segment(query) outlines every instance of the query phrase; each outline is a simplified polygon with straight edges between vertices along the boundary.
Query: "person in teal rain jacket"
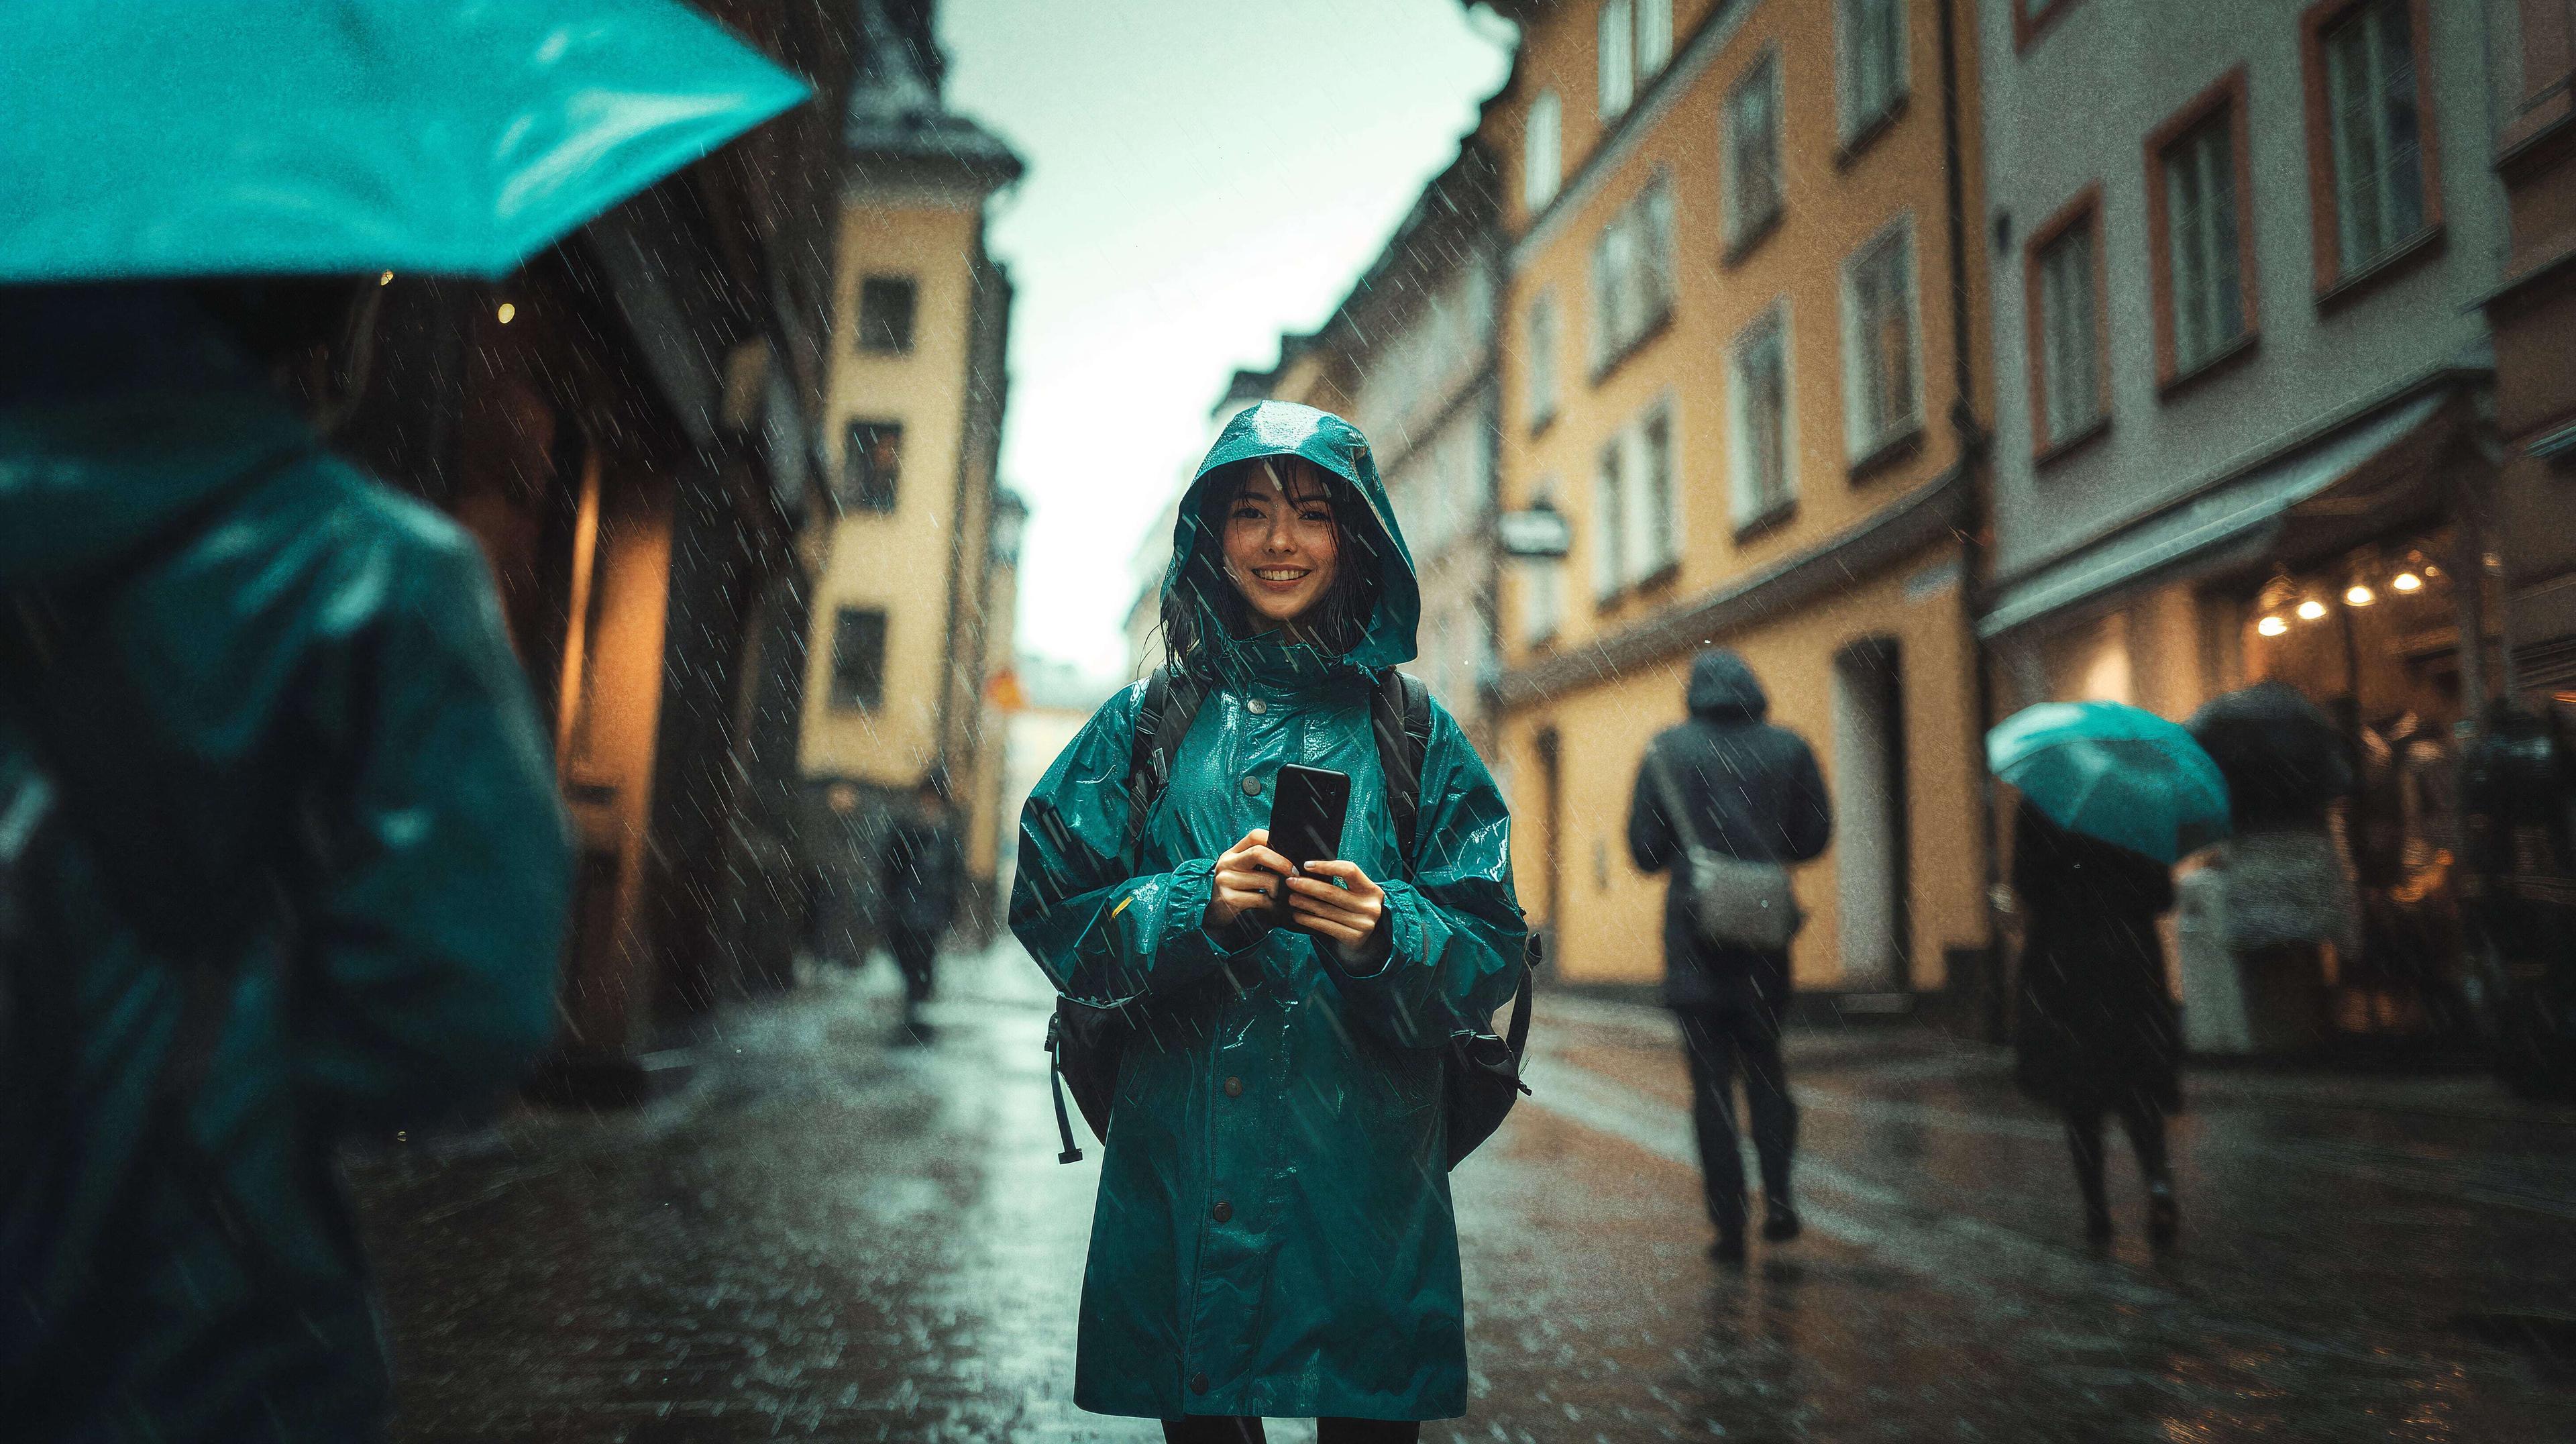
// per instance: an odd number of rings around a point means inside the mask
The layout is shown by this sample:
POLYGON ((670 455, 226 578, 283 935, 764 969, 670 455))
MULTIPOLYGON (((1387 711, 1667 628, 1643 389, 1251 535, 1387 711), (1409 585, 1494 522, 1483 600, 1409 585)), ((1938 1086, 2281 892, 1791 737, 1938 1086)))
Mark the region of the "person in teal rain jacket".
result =
POLYGON ((391 1396, 353 1220, 334 1175, 334 1146, 354 1131, 402 1128, 503 1091, 552 1034, 554 969, 570 868, 547 750, 477 547, 455 524, 335 460, 261 363, 300 357, 290 300, 321 298, 326 323, 354 291, 289 285, 0 288, 0 800, 51 794, 49 820, 16 850, 0 964, 0 1434, 12 1440, 358 1440, 382 1436, 391 1396), (248 299, 222 322, 204 302, 248 299))
POLYGON ((1237 414, 1210 451, 1181 504, 1161 613, 1170 654, 1208 689, 1131 856, 1126 777, 1143 684, 1110 699, 1053 763, 1024 808, 1011 926, 1063 993, 1093 1004, 1130 1003, 1153 1022, 1125 1051, 1115 1095, 1081 1306, 1075 1402, 1092 1412, 1160 1418, 1171 1440, 1258 1438, 1261 1416, 1319 1417, 1326 1442, 1416 1439, 1419 1421, 1460 1416, 1467 1401, 1462 1288, 1444 1156, 1443 1045, 1454 1029, 1487 1020, 1515 988, 1526 929, 1511 885, 1507 810, 1488 772, 1449 714, 1437 708, 1422 773, 1414 858, 1399 858, 1371 719, 1372 676, 1414 657, 1420 593, 1366 442, 1347 421, 1309 407, 1266 401, 1237 414), (1287 762, 1344 771, 1353 779, 1339 859, 1293 877, 1264 831, 1276 771, 1287 762), (1300 928, 1270 923, 1283 898, 1300 928))

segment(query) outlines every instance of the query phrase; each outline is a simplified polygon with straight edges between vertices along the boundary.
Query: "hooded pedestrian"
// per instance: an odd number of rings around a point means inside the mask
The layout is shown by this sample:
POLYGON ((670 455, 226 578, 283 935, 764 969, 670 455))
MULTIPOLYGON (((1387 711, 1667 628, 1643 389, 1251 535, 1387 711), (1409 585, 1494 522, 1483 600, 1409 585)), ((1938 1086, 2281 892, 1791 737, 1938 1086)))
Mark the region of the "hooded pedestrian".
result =
POLYGON ((1832 836, 1829 799, 1811 749, 1795 732, 1767 723, 1767 697, 1749 666, 1732 650, 1712 648, 1695 657, 1686 695, 1690 719, 1657 735, 1641 763, 1627 828, 1632 858, 1646 872, 1674 870, 1664 915, 1665 999, 1679 1019, 1693 1087, 1693 1118, 1702 1159, 1707 1212, 1717 1235, 1711 1253, 1725 1263, 1744 1259, 1748 1206, 1735 1122, 1735 1079, 1740 1072, 1763 1182, 1765 1239, 1785 1243, 1802 1230, 1790 1187, 1798 1115, 1786 1085, 1780 1034, 1791 985, 1787 937, 1797 926, 1783 868, 1821 855, 1832 836), (1792 912, 1773 937, 1713 936, 1694 914, 1693 850, 1739 865, 1734 875, 1713 885, 1753 893, 1772 888, 1778 907, 1792 912))
POLYGON ((2099 1246, 2114 1230, 2105 1181, 2104 1120, 2117 1115, 2128 1135, 2148 1194, 2148 1234, 2159 1246, 2174 1239, 2179 1221, 2167 1157, 2165 1119, 2179 1108, 2179 1015, 2166 983, 2157 920, 2175 901, 2170 868, 2155 858, 2061 827, 2025 797, 2017 809, 2012 872, 2016 900, 2025 917, 2015 1024, 2017 1079, 2025 1093, 2062 1114, 2081 1198, 2087 1237, 2099 1246))
POLYGON ((1507 811, 1487 771, 1447 711, 1432 706, 1410 857, 1399 856, 1370 701, 1381 672, 1414 657, 1420 594, 1364 439, 1338 416, 1266 401, 1230 421, 1180 504, 1162 619, 1174 664, 1205 694, 1131 851, 1128 776, 1145 685, 1107 702, 1049 769, 1024 809, 1012 928, 1069 998, 1125 1006, 1144 1020, 1120 1065, 1081 1307, 1075 1401, 1092 1411, 1162 1419, 1171 1440, 1259 1438, 1261 1416, 1317 1416, 1323 1441, 1412 1440, 1421 1421, 1461 1415, 1467 1399, 1462 1290, 1444 1154, 1443 1060, 1452 1033, 1488 1020, 1517 984, 1525 930, 1510 882, 1507 811), (1281 764, 1343 771, 1351 783, 1337 859, 1297 870, 1272 846, 1265 825, 1281 764))
POLYGON ((889 827, 880 855, 879 880, 886 936, 905 983, 904 1035, 915 1040, 926 1036, 921 1010, 934 994, 936 958, 941 941, 954 920, 963 883, 964 865, 944 781, 936 775, 925 779, 916 790, 912 810, 889 827))

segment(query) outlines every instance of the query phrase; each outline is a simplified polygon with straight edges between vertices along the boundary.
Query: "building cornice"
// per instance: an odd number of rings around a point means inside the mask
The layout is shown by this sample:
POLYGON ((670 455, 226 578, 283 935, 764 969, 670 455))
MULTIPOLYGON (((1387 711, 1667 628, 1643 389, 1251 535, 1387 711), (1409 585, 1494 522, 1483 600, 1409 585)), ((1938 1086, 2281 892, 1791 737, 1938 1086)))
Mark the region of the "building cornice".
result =
POLYGON ((1569 645, 1545 659, 1506 672, 1497 685, 1497 700, 1506 711, 1539 705, 1661 663, 1851 585, 1959 532, 1973 500, 1970 463, 1963 460, 1911 493, 1883 507, 1853 527, 1778 562, 1606 636, 1569 645))

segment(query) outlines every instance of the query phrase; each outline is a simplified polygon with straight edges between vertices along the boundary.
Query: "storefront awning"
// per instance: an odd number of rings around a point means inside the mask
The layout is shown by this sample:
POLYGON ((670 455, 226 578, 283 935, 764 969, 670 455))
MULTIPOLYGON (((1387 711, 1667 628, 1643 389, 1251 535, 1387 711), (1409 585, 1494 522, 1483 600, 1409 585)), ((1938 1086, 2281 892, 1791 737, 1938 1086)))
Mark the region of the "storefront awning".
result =
POLYGON ((2422 392, 2162 512, 2150 516, 1997 590, 1992 607, 1977 621, 1980 638, 1989 639, 2129 583, 2275 527, 2288 509, 2328 489, 2423 426, 2451 397, 2448 388, 2422 392))

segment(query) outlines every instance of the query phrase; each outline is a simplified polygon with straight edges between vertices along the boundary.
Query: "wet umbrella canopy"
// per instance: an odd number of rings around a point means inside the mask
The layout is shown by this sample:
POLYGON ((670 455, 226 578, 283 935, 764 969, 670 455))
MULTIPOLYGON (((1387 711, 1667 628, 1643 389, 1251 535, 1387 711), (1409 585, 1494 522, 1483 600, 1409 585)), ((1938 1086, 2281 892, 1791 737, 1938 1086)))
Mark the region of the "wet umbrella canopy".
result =
POLYGON ((0 166, 11 200, 0 212, 0 284, 215 275, 409 270, 496 277, 592 215, 805 97, 803 84, 670 0, 512 0, 502 3, 126 0, 106 5, 49 0, 0 8, 0 53, 10 57, 10 82, 0 89, 0 166))
POLYGON ((2352 791, 2355 782, 2348 741, 2329 717, 2296 690, 2278 681, 2268 681, 2219 696, 2192 713, 2187 727, 2227 779, 2236 824, 2310 817, 2327 803, 2352 791))
POLYGON ((2229 834, 2228 790, 2219 770, 2183 727, 2138 708, 2107 702, 2045 703, 2017 713, 1987 734, 1988 767, 2060 827, 2169 863, 2229 834))

